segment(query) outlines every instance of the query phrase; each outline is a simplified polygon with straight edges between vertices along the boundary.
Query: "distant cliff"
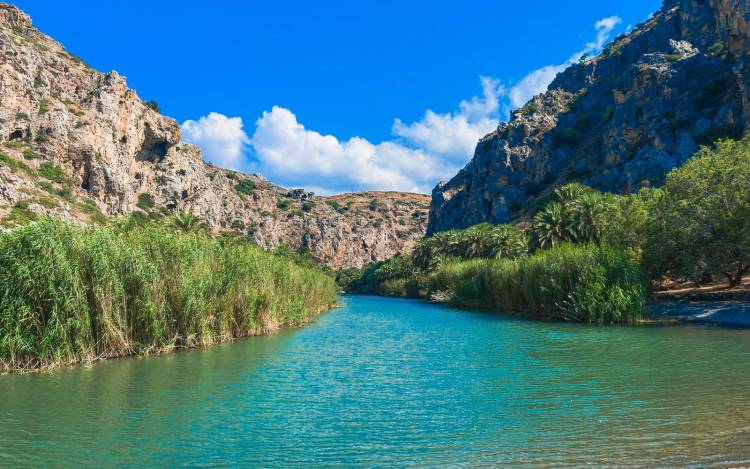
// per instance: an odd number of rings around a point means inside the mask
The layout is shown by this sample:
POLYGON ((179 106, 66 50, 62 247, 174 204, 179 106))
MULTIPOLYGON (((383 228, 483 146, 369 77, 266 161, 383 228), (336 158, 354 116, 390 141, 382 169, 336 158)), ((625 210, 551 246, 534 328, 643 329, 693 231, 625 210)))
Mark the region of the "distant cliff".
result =
POLYGON ((293 248, 306 247, 316 258, 333 267, 352 267, 389 258, 400 252, 408 252, 426 231, 429 197, 416 194, 384 193, 351 194, 326 199, 304 191, 280 188, 258 175, 248 175, 219 168, 203 161, 199 148, 180 142, 180 127, 175 120, 161 115, 156 104, 143 102, 117 72, 99 73, 55 41, 33 28, 30 17, 10 4, 0 2, 0 229, 9 229, 45 213, 82 222, 135 212, 172 213, 185 210, 205 220, 214 231, 231 231, 248 235, 268 249, 283 243, 293 248))
POLYGON ((567 182, 578 181, 601 190, 623 193, 661 184, 669 170, 681 164, 703 144, 708 144, 721 137, 739 137, 747 128, 750 121, 750 3, 746 0, 667 0, 661 10, 630 33, 617 38, 598 56, 574 65, 558 75, 547 91, 512 113, 511 119, 481 140, 470 163, 451 180, 440 184, 433 190, 428 233, 466 227, 482 222, 500 223, 523 218, 544 206, 554 188, 567 182))

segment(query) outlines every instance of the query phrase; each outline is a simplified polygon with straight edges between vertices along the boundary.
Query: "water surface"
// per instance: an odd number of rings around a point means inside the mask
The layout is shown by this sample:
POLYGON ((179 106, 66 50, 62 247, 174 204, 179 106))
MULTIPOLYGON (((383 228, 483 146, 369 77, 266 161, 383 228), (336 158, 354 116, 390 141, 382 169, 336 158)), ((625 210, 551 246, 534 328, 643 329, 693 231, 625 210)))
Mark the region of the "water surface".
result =
POLYGON ((0 376, 0 466, 90 465, 95 467, 189 465, 298 466, 319 465, 438 466, 510 464, 516 466, 533 465, 734 466, 750 463, 750 331, 694 326, 646 327, 605 327, 541 322, 456 310, 419 302, 368 297, 346 297, 343 307, 325 315, 308 328, 239 341, 230 345, 151 358, 116 360, 85 368, 62 369, 50 374, 0 376))

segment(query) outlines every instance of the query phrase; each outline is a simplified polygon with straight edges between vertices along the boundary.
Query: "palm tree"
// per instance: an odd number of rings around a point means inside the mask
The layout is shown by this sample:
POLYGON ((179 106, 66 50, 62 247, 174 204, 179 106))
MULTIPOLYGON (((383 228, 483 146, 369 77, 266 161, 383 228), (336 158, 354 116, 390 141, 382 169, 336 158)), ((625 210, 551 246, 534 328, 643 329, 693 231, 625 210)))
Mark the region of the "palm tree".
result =
POLYGON ((416 245, 412 253, 412 258, 416 266, 424 270, 428 269, 431 261, 434 256, 434 237, 421 240, 416 245))
POLYGON ((191 213, 180 211, 173 215, 170 221, 172 227, 185 232, 192 233, 208 233, 210 230, 209 226, 202 220, 191 213))
POLYGON ((571 238, 570 224, 563 205, 556 202, 549 204, 535 216, 533 229, 537 246, 543 249, 557 246, 561 242, 571 238))
POLYGON ((592 189, 579 183, 569 183, 558 188, 554 191, 557 200, 563 204, 566 204, 572 202, 585 194, 593 193, 592 189))
POLYGON ((528 249, 528 241, 525 233, 520 229, 511 225, 504 224, 493 227, 489 235, 489 240, 488 257, 498 258, 513 258, 527 253, 528 249))
POLYGON ((575 232, 577 240, 583 242, 593 242, 599 245, 606 220, 607 211, 608 207, 603 197, 599 194, 591 192, 587 192, 578 197, 570 203, 570 210, 572 217, 573 226, 572 227, 575 232))

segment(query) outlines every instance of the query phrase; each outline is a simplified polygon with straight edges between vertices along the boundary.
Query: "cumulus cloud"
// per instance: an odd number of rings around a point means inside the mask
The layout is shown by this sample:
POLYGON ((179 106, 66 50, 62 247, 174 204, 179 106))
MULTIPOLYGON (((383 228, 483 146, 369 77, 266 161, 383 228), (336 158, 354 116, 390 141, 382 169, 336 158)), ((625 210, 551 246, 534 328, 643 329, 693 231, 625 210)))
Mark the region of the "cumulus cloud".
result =
POLYGON ((275 106, 270 112, 265 112, 256 123, 256 130, 251 140, 251 144, 257 156, 259 169, 273 180, 296 186, 317 187, 324 192, 335 192, 360 189, 396 190, 422 192, 429 190, 429 186, 448 169, 440 159, 419 148, 410 148, 391 140, 374 144, 358 136, 342 142, 332 135, 324 135, 305 128, 288 109, 275 106))
POLYGON ((511 108, 517 108, 523 105, 536 95, 545 92, 550 84, 554 79, 556 75, 566 69, 570 65, 579 61, 584 57, 600 51, 610 37, 612 32, 617 25, 621 22, 621 18, 615 16, 611 16, 595 22, 595 27, 597 35, 595 40, 586 44, 584 48, 570 56, 568 60, 561 64, 555 65, 548 65, 535 70, 527 75, 508 91, 508 96, 511 108))
POLYGON ((187 120, 181 126, 182 140, 194 144, 202 148, 204 159, 223 167, 237 170, 243 168, 246 158, 246 148, 249 140, 243 128, 243 120, 239 117, 229 117, 212 111, 209 115, 202 117, 197 121, 187 120))
POLYGON ((219 165, 241 170, 260 172, 275 182, 290 187, 302 187, 321 193, 330 193, 354 190, 391 190, 428 192, 439 179, 452 176, 470 159, 477 141, 495 128, 510 109, 520 107, 535 95, 544 92, 557 74, 586 55, 600 51, 614 29, 620 22, 620 18, 615 16, 599 20, 595 25, 597 37, 561 64, 544 66, 530 73, 508 89, 497 80, 489 77, 481 77, 482 94, 460 102, 456 110, 448 113, 438 113, 428 109, 419 121, 407 123, 395 118, 392 127, 393 139, 377 143, 358 137, 342 141, 332 135, 325 135, 305 127, 291 110, 276 105, 256 120, 252 138, 245 133, 241 118, 212 113, 196 121, 188 120, 182 126, 183 139, 202 147, 206 159, 219 165))

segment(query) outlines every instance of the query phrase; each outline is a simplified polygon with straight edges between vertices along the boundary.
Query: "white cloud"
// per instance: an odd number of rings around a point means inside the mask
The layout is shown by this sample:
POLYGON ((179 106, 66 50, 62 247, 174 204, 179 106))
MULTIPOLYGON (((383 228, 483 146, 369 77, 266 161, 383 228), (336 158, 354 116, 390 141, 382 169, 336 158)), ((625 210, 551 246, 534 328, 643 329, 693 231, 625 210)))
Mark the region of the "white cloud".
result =
POLYGON ((250 142, 258 158, 258 169, 271 179, 291 186, 317 187, 323 192, 333 192, 368 189, 416 191, 426 191, 447 169, 441 160, 420 149, 412 149, 391 140, 374 145, 365 139, 357 137, 342 142, 332 135, 324 135, 305 128, 288 109, 276 106, 269 112, 265 112, 256 123, 256 130, 250 142))
POLYGON ((464 164, 472 153, 479 139, 497 127, 499 120, 499 98, 505 96, 505 90, 498 81, 487 77, 481 77, 483 92, 483 97, 474 97, 469 101, 461 101, 458 112, 441 114, 428 110, 420 121, 405 125, 399 118, 395 120, 392 129, 393 134, 402 138, 407 146, 422 149, 428 153, 454 164, 464 164))
POLYGON ((599 52, 607 41, 615 27, 622 21, 618 16, 613 16, 602 19, 595 23, 595 27, 597 34, 595 41, 587 43, 583 49, 573 54, 568 60, 561 64, 557 65, 547 65, 532 72, 525 76, 521 81, 511 88, 508 94, 511 108, 517 108, 522 106, 534 96, 546 91, 549 85, 554 79, 556 75, 564 70, 572 64, 579 61, 584 57, 599 52))
POLYGON ((331 135, 324 135, 304 127, 290 110, 277 106, 266 112, 256 121, 252 138, 247 138, 241 118, 212 113, 196 121, 188 120, 181 126, 184 140, 202 147, 206 160, 235 169, 260 172, 276 183, 290 187, 302 187, 321 193, 330 193, 354 190, 394 190, 428 192, 439 179, 453 176, 470 158, 478 140, 494 129, 510 109, 520 107, 535 95, 544 92, 557 74, 586 55, 600 51, 621 19, 615 16, 599 20, 595 25, 597 36, 562 64, 545 66, 530 73, 509 89, 491 77, 481 77, 482 96, 461 101, 454 112, 441 114, 428 109, 420 120, 408 124, 395 118, 392 128, 394 138, 377 144, 356 136, 344 142, 331 135))
POLYGON ((185 121, 181 127, 182 140, 194 144, 202 148, 204 159, 221 166, 233 169, 240 169, 245 165, 246 149, 249 139, 243 129, 243 123, 241 117, 234 117, 230 118, 218 113, 212 112, 207 116, 201 117, 198 121, 190 120, 185 121))

